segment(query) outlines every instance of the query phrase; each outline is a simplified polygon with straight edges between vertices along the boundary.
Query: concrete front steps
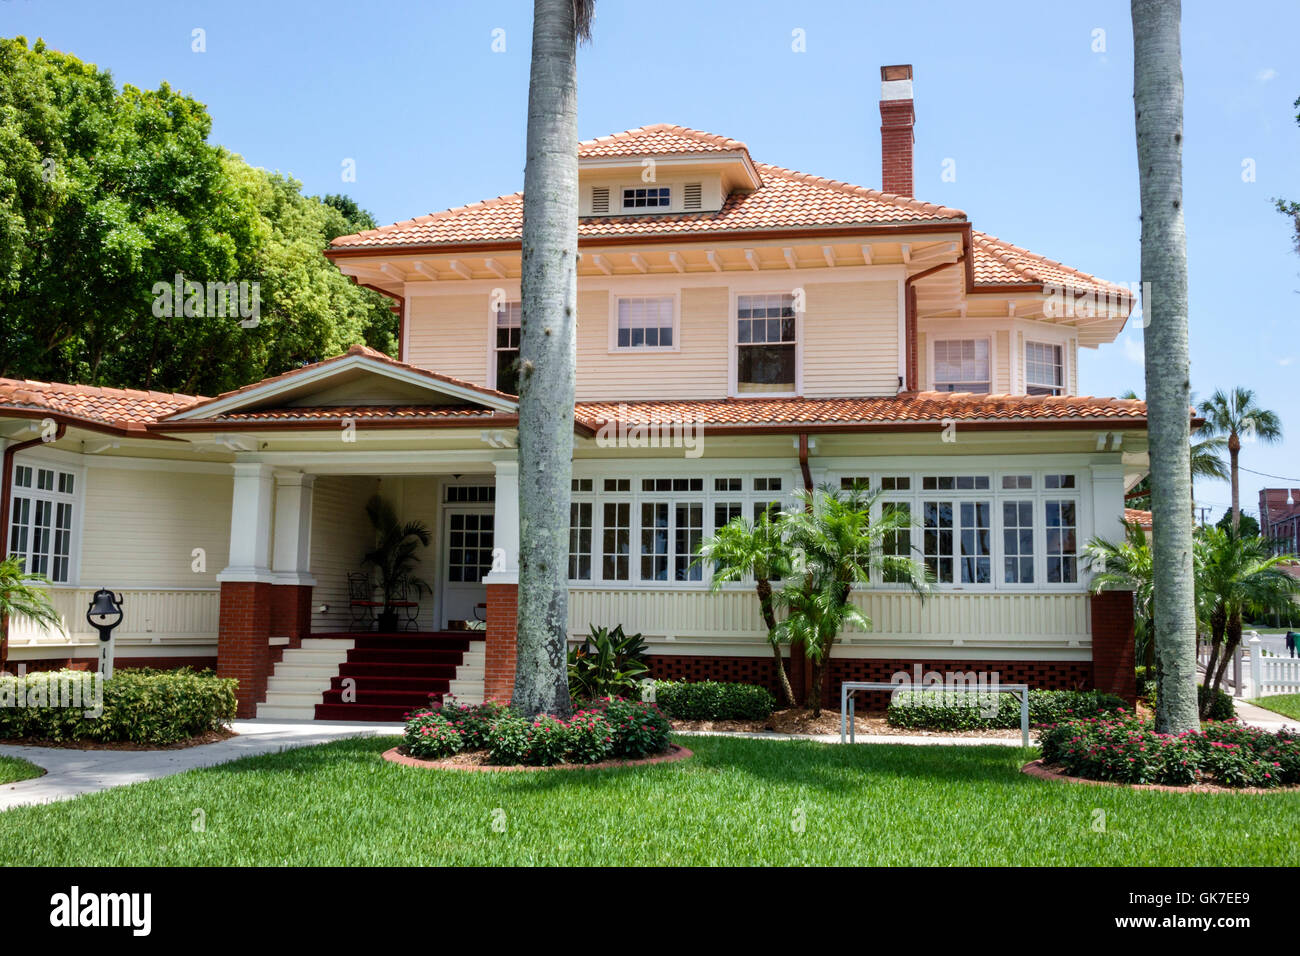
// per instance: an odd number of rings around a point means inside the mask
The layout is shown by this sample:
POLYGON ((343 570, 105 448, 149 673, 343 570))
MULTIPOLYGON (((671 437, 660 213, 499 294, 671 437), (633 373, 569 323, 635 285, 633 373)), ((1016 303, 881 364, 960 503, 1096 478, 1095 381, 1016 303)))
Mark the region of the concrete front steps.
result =
POLYGON ((267 701, 258 705, 258 716, 289 719, 400 722, 412 711, 452 693, 461 703, 479 703, 483 701, 485 653, 482 632, 436 632, 381 634, 372 633, 325 634, 304 640, 301 649, 287 649, 268 682, 267 701))
POLYGON ((304 638, 300 648, 286 648, 281 661, 277 663, 268 681, 266 701, 257 705, 257 717, 302 720, 315 720, 317 706, 354 646, 354 641, 345 639, 304 638))

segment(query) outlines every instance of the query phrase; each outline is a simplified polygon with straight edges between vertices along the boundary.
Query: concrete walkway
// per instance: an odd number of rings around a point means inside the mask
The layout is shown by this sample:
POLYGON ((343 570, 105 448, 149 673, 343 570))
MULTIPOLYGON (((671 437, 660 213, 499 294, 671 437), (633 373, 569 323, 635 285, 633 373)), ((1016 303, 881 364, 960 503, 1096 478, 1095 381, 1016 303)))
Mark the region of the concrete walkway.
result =
POLYGON ((245 757, 319 744, 350 737, 402 734, 401 723, 374 723, 294 722, 266 719, 233 722, 237 735, 225 741, 181 749, 148 751, 88 750, 0 745, 0 754, 23 758, 47 770, 45 776, 0 786, 0 809, 65 800, 84 794, 218 764, 245 757))
POLYGON ((1252 704, 1241 698, 1234 698, 1234 705, 1238 719, 1243 723, 1266 730, 1275 732, 1284 728, 1294 731, 1300 730, 1300 722, 1252 704))
MULTIPOLYGON (((857 733, 854 744, 897 744, 943 746, 1000 746, 1021 747, 1022 741, 1018 734, 1013 738, 996 737, 896 735, 883 734, 873 735, 857 733)), ((741 737, 751 739, 809 741, 838 744, 840 740, 839 734, 784 734, 772 732, 698 731, 673 731, 675 735, 741 737)), ((1031 747, 1036 741, 1036 734, 1031 730, 1031 747)))

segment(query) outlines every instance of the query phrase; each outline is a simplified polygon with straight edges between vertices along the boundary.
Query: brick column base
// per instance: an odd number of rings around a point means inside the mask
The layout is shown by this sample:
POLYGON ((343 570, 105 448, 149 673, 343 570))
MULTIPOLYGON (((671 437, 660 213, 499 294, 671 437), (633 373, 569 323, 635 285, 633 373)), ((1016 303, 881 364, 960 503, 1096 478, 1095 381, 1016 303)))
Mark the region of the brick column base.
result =
POLYGON ((516 671, 517 633, 517 584, 498 584, 488 583, 487 588, 487 604, 485 638, 485 676, 484 699, 509 704, 512 698, 516 671))
POLYGON ((273 585, 261 582, 222 582, 220 588, 220 600, 217 673, 219 677, 231 677, 238 680, 237 697, 238 702, 237 717, 242 718, 255 717, 257 703, 265 700, 268 674, 271 668, 269 643, 273 585))
POLYGON ((1096 689, 1118 695, 1131 704, 1136 703, 1137 695, 1135 669, 1134 619, 1134 595, 1127 591, 1104 591, 1091 597, 1093 680, 1096 689))
POLYGON ((306 585, 273 584, 271 590, 270 635, 277 637, 289 637, 288 647, 295 648, 300 647, 302 639, 311 635, 312 586, 306 585))

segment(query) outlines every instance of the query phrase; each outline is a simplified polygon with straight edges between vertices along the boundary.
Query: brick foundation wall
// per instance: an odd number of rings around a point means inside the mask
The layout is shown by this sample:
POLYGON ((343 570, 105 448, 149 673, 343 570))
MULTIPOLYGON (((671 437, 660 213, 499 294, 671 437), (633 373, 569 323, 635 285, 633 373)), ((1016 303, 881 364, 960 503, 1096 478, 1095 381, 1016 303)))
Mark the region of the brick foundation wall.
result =
POLYGON ((255 716, 257 703, 265 700, 267 681, 272 664, 269 643, 273 586, 269 583, 255 582, 222 582, 220 590, 217 676, 236 678, 239 682, 236 695, 238 702, 237 716, 244 719, 255 716))
POLYGON ((517 634, 517 584, 488 583, 487 587, 485 641, 485 699, 508 704, 512 698, 516 672, 517 634))
MULTIPOLYGON (((753 684, 767 688, 779 702, 781 693, 772 656, 746 657, 735 657, 652 654, 648 658, 651 676, 656 679, 697 681, 706 680, 753 684)), ((792 675, 792 686, 797 688, 792 675)), ((791 670, 787 660, 787 673, 791 670)))
POLYGON ((274 637, 289 637, 289 643, 271 648, 271 665, 281 660, 285 648, 299 648, 304 637, 311 637, 312 589, 311 585, 291 585, 273 584, 271 590, 269 634, 274 637))
POLYGON ((1092 640, 1093 665, 1095 686, 1100 690, 1115 694, 1133 704, 1137 698, 1135 667, 1134 616, 1134 601, 1132 591, 1106 591, 1091 596, 1092 640))

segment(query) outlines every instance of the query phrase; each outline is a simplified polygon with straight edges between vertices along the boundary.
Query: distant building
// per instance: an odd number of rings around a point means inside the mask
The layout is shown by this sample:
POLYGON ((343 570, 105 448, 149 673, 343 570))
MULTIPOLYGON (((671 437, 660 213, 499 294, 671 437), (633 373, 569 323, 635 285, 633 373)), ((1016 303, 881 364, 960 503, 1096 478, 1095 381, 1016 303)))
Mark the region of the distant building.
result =
POLYGON ((1261 535, 1275 542, 1275 550, 1300 554, 1300 489, 1276 489, 1269 488, 1260 491, 1260 517, 1261 535))

